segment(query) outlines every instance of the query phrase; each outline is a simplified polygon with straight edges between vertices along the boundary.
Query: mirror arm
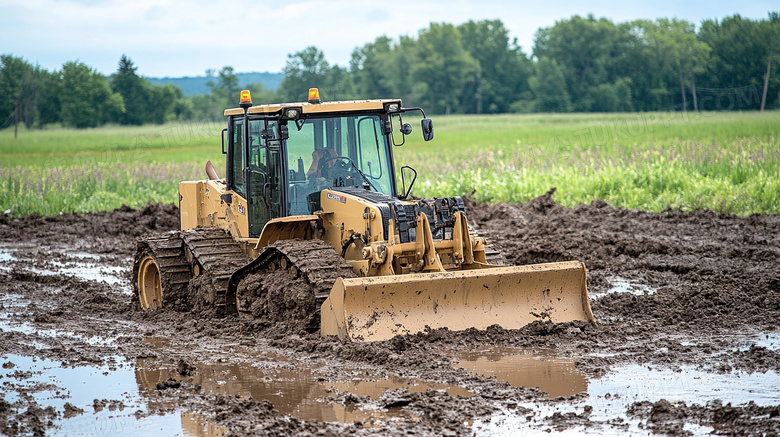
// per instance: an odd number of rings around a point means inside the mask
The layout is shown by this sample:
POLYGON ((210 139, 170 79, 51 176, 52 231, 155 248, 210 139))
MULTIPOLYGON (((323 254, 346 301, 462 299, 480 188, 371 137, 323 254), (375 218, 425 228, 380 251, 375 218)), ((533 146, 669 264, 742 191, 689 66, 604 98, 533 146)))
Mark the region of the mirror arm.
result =
POLYGON ((420 107, 412 107, 410 108, 400 108, 397 112, 405 113, 407 112, 418 111, 422 114, 422 118, 427 118, 424 109, 420 107))
POLYGON ((401 167, 401 173, 402 183, 404 194, 399 198, 402 200, 406 200, 410 194, 415 182, 417 178, 417 171, 411 166, 406 165, 401 167), (413 172, 414 176, 411 181, 408 191, 406 190, 404 173, 403 169, 408 169, 413 172))

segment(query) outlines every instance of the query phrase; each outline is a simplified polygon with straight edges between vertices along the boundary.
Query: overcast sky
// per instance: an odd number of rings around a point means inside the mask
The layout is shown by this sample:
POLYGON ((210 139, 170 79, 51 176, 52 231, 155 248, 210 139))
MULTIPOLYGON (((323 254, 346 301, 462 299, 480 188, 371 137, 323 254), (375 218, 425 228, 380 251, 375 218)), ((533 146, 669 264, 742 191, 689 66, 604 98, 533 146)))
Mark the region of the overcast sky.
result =
POLYGON ((415 35, 431 22, 462 23, 469 20, 501 19, 525 52, 530 54, 536 30, 576 14, 585 15, 589 13, 619 22, 640 18, 677 17, 698 23, 707 18, 721 18, 737 13, 751 19, 766 18, 769 10, 780 10, 777 1, 665 0, 634 2, 623 0, 508 1, 492 0, 469 1, 399 0, 379 2, 336 0, 226 1, 132 0, 0 0, 0 54, 13 54, 49 70, 59 69, 65 61, 79 60, 105 74, 115 72, 120 55, 126 54, 134 61, 140 74, 149 77, 203 76, 205 70, 231 65, 238 72, 280 72, 284 66, 288 55, 313 44, 323 50, 329 63, 347 66, 353 49, 384 35, 397 39, 399 35, 415 35))

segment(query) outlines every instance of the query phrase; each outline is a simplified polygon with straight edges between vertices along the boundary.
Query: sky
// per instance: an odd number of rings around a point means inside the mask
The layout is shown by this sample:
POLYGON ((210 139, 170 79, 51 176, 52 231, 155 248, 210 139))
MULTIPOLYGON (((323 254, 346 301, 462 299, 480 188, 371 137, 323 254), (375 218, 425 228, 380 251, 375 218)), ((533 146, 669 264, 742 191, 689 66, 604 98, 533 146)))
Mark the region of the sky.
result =
POLYGON ((705 19, 720 19, 737 13, 746 18, 763 19, 772 10, 780 10, 777 1, 691 0, 663 0, 632 2, 624 0, 556 1, 449 0, 396 0, 384 2, 340 0, 224 1, 204 0, 0 0, 0 54, 12 54, 51 71, 60 69, 65 62, 78 60, 105 74, 113 73, 122 54, 129 56, 138 68, 137 73, 147 77, 203 76, 206 70, 232 66, 236 72, 279 72, 284 68, 288 55, 313 45, 323 51, 329 63, 347 66, 353 50, 383 35, 396 39, 401 35, 415 36, 431 22, 463 23, 469 20, 500 19, 527 55, 532 53, 534 34, 540 28, 553 26, 556 21, 578 15, 594 14, 597 18, 606 17, 617 23, 642 18, 677 17, 698 24, 705 19))

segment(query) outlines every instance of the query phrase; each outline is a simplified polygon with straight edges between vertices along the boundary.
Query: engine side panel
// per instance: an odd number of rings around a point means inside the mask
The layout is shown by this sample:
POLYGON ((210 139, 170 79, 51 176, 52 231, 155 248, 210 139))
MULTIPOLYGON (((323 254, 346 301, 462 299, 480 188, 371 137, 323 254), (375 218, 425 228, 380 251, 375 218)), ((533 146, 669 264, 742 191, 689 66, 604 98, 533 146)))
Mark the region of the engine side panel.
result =
POLYGON ((187 181, 179 183, 181 230, 193 229, 200 226, 207 227, 218 227, 227 231, 236 239, 249 238, 248 209, 246 200, 231 190, 227 190, 225 186, 221 181, 207 180, 200 181, 187 181))

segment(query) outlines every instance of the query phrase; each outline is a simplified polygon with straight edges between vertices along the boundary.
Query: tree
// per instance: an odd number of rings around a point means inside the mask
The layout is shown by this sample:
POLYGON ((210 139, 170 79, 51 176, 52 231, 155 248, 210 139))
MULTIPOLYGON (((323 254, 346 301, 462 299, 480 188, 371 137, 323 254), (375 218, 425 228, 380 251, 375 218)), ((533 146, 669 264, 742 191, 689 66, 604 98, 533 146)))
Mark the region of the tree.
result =
POLYGON ((243 87, 251 92, 254 105, 261 104, 278 102, 279 100, 276 95, 275 91, 265 88, 262 83, 255 83, 249 84, 243 87))
POLYGON ((776 43, 780 36, 780 13, 776 12, 770 12, 769 19, 766 23, 764 32, 769 36, 770 43, 767 60, 767 69, 764 78, 764 83, 760 108, 760 112, 764 112, 765 107, 770 78, 773 53, 776 43))
POLYGON ((150 88, 147 80, 136 75, 136 68, 130 58, 123 54, 119 60, 117 73, 112 77, 111 84, 112 90, 122 96, 125 110, 120 118, 120 123, 127 125, 141 125, 149 120, 148 112, 150 105, 150 88))
POLYGON ((685 20, 660 18, 656 21, 655 25, 648 28, 646 36, 651 45, 655 47, 662 64, 667 71, 676 73, 679 81, 683 111, 687 111, 687 102, 685 88, 685 79, 690 78, 694 99, 694 110, 698 110, 695 88, 695 75, 705 72, 710 51, 710 47, 705 43, 699 41, 695 33, 695 25, 685 20))
POLYGON ((630 79, 620 78, 614 83, 604 83, 590 88, 590 99, 592 102, 591 110, 595 112, 610 112, 623 111, 621 112, 633 111, 632 97, 631 94, 630 79))
POLYGON ((309 46, 303 50, 289 55, 284 71, 285 76, 279 88, 279 94, 282 99, 286 101, 306 101, 308 98, 308 88, 317 87, 324 90, 328 89, 330 84, 328 74, 330 70, 330 66, 326 60, 323 52, 313 46, 309 46))
POLYGON ((500 20, 486 20, 477 22, 471 21, 458 26, 463 47, 477 63, 479 67, 468 81, 462 99, 466 112, 480 113, 485 112, 492 113, 507 112, 511 104, 523 91, 528 90, 527 82, 532 70, 532 63, 519 47, 516 40, 510 43, 508 31, 500 20))
POLYGON ((394 96, 392 72, 389 67, 392 63, 393 51, 392 40, 385 36, 380 36, 374 41, 356 49, 351 53, 350 72, 352 76, 356 91, 363 98, 390 98, 394 96))
POLYGON ((642 111, 651 111, 663 109, 668 101, 663 69, 658 60, 655 49, 647 42, 646 32, 654 26, 654 22, 647 20, 636 20, 629 22, 618 24, 618 38, 613 53, 610 69, 610 79, 624 94, 629 83, 628 94, 631 98, 631 108, 642 111), (620 80, 623 84, 619 85, 620 80))
POLYGON ((238 102, 239 94, 241 90, 238 78, 232 66, 225 66, 217 72, 210 69, 206 71, 206 76, 210 78, 206 84, 210 90, 210 95, 194 96, 188 99, 191 103, 194 113, 198 117, 218 121, 222 120, 223 112, 226 108, 236 107, 238 102))
POLYGON ((52 72, 43 69, 39 69, 36 75, 37 81, 36 103, 38 119, 38 123, 42 126, 49 124, 61 122, 61 100, 62 78, 60 72, 56 71, 52 72))
POLYGON ((177 101, 183 99, 183 94, 180 88, 171 84, 155 86, 150 87, 150 103, 147 109, 147 120, 153 123, 162 124, 169 119, 175 117, 174 110, 177 101))
POLYGON ((591 111, 589 87, 608 82, 607 71, 612 59, 612 54, 618 39, 618 30, 610 20, 603 18, 596 20, 591 14, 586 18, 575 15, 571 19, 558 21, 553 27, 537 30, 533 54, 538 58, 546 57, 556 61, 562 70, 575 111, 591 111))
MULTIPOLYGON (((774 51, 778 48, 780 21, 776 14, 770 13, 768 20, 755 21, 743 18, 738 15, 725 18, 720 23, 716 20, 707 20, 703 22, 698 38, 712 49, 712 56, 703 75, 706 82, 707 92, 714 94, 714 109, 724 109, 723 102, 733 102, 734 109, 760 109, 760 101, 769 62, 769 54, 772 49, 772 40, 774 35, 774 51)), ((780 75, 769 76, 766 81, 768 99, 777 101, 777 96, 780 91, 780 75)), ((778 56, 773 56, 773 62, 777 62, 778 56)))
POLYGON ((10 55, 1 55, 0 60, 0 122, 9 119, 13 119, 14 129, 14 138, 16 138, 19 123, 25 121, 28 128, 30 127, 34 113, 35 81, 33 67, 22 58, 14 57, 10 55))
POLYGON ((239 85, 239 81, 232 66, 224 66, 217 74, 216 80, 213 79, 206 83, 216 101, 222 103, 220 107, 230 107, 232 102, 235 107, 235 102, 241 90, 239 85))
POLYGON ((567 89, 565 76, 562 70, 555 60, 544 57, 537 62, 535 75, 529 79, 529 84, 531 89, 535 96, 534 104, 536 112, 570 112, 572 108, 571 101, 567 89))
POLYGON ((308 97, 308 90, 313 87, 318 88, 322 99, 329 100, 347 100, 357 97, 352 75, 348 69, 336 65, 330 66, 322 51, 311 45, 303 50, 288 56, 288 60, 284 70, 285 76, 278 91, 278 97, 286 101, 306 101, 308 97))
POLYGON ((452 107, 457 105, 457 100, 468 78, 474 74, 478 68, 477 63, 462 46, 459 31, 453 25, 444 23, 440 24, 431 23, 429 28, 420 32, 414 62, 412 66, 412 75, 415 80, 426 85, 431 112, 448 114, 452 112, 452 107))
POLYGON ((400 36, 398 44, 394 46, 388 62, 385 66, 387 73, 389 86, 392 90, 393 97, 401 97, 407 106, 418 106, 417 100, 424 100, 418 96, 427 96, 427 86, 416 81, 412 75, 413 69, 413 65, 416 61, 418 41, 412 37, 408 36, 400 36))
POLYGON ((327 85, 325 89, 326 94, 322 97, 334 100, 352 100, 358 98, 365 98, 365 96, 358 96, 356 93, 353 78, 348 69, 335 65, 327 71, 326 82, 327 85))
POLYGON ((111 91, 109 84, 101 74, 81 62, 74 61, 63 64, 62 74, 62 87, 60 95, 61 105, 61 118, 64 124, 70 126, 78 128, 95 127, 111 121, 119 120, 124 110, 122 96, 111 91))

